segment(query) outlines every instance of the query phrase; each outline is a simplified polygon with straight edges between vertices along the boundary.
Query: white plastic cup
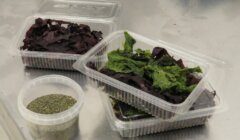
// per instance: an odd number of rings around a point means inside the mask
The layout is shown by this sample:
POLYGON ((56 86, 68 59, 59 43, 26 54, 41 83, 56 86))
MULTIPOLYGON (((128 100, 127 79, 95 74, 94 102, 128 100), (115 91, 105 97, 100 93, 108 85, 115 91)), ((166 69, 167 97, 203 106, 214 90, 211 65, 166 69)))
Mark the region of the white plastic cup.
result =
POLYGON ((28 83, 22 88, 18 97, 18 108, 20 113, 26 121, 28 125, 29 130, 34 139, 41 140, 66 140, 71 139, 79 133, 78 123, 79 113, 83 103, 84 93, 82 89, 76 82, 71 79, 64 76, 56 75, 47 75, 49 76, 44 76, 34 79, 28 83), (61 94, 65 95, 70 96, 76 99, 78 101, 70 108, 62 112, 53 114, 44 114, 36 113, 28 109, 27 110, 27 105, 32 101, 39 97, 50 94, 61 94))

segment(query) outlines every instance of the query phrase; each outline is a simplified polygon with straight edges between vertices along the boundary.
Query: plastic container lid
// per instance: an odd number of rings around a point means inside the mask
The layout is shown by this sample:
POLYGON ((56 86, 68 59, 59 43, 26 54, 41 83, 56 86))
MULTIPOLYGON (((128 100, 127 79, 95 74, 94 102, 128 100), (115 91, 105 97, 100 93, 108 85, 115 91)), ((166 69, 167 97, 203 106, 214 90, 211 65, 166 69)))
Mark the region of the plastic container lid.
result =
POLYGON ((119 15, 121 8, 121 3, 117 1, 109 1, 97 0, 93 1, 85 0, 45 0, 41 5, 38 11, 38 13, 51 15, 52 14, 66 15, 77 16, 83 18, 90 18, 106 20, 114 20, 119 15))
POLYGON ((25 85, 21 90, 18 97, 18 108, 20 113, 25 119, 26 120, 31 122, 35 124, 44 125, 54 125, 63 123, 68 121, 72 119, 78 115, 82 106, 84 99, 84 93, 82 89, 76 82, 71 79, 64 76, 56 75, 51 75, 47 76, 44 76, 34 79, 25 85), (54 114, 41 114, 33 112, 26 108, 27 105, 33 100, 37 98, 49 94, 62 94, 70 96, 76 99, 77 101, 74 106, 62 112, 54 114))

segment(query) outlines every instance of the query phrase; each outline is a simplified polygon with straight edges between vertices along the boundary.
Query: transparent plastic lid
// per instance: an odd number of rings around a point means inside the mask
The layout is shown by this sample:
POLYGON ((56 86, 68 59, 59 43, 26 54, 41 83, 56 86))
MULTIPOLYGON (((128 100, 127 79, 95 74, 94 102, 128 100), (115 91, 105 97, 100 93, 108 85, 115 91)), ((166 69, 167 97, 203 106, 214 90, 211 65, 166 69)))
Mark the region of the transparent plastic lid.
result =
POLYGON ((107 20, 107 19, 111 20, 115 19, 118 15, 120 10, 121 4, 117 1, 102 1, 96 0, 98 1, 78 0, 47 0, 43 1, 39 9, 38 13, 45 14, 64 15, 76 16, 84 18, 94 18, 103 19, 107 20))

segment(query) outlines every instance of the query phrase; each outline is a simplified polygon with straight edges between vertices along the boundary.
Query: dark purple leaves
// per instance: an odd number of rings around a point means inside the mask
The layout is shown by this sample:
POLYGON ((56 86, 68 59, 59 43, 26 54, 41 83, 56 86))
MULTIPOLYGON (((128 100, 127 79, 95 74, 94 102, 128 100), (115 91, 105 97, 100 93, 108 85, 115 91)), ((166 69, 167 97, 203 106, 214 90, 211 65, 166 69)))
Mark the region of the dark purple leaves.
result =
POLYGON ((69 22, 57 20, 46 19, 44 20, 40 18, 39 18, 35 20, 35 24, 33 24, 27 32, 26 35, 25 39, 23 40, 24 44, 20 49, 23 50, 36 51, 57 52, 64 53, 79 54, 83 54, 85 53, 94 46, 101 40, 102 40, 102 32, 100 31, 91 31, 90 27, 87 25, 81 24, 77 24, 69 22))
POLYGON ((94 63, 92 62, 88 62, 87 65, 89 68, 93 68, 91 69, 97 70, 97 69, 94 63))
POLYGON ((186 67, 184 65, 182 59, 177 60, 177 61, 172 57, 169 55, 166 49, 159 47, 155 47, 152 52, 152 57, 155 59, 159 59, 158 62, 159 60, 159 65, 163 65, 161 66, 168 65, 172 65, 177 64, 179 67, 184 68, 186 67))
POLYGON ((187 85, 191 85, 198 84, 201 79, 202 78, 197 78, 195 75, 191 74, 187 74, 187 85))
POLYGON ((176 61, 176 63, 179 67, 184 68, 185 68, 185 64, 184 66, 182 59, 180 59, 176 61))
POLYGON ((156 59, 158 59, 165 55, 168 55, 168 53, 166 49, 159 47, 155 47, 152 52, 152 57, 156 59))
POLYGON ((144 91, 146 92, 150 92, 152 87, 151 88, 151 83, 145 79, 139 76, 132 74, 117 73, 111 70, 107 69, 101 69, 100 72, 112 77, 113 78, 118 79, 118 80, 123 82, 129 85, 139 88, 144 91))

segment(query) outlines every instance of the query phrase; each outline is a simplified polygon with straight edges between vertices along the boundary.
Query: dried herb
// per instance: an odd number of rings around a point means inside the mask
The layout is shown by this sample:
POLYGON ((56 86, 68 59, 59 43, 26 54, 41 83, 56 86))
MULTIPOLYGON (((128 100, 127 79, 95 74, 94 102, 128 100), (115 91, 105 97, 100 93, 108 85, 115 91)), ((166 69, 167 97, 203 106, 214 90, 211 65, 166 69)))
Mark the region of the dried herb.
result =
MULTIPOLYGON (((123 50, 120 49, 112 51, 108 53, 108 61, 105 67, 99 70, 100 72, 133 86, 156 96, 172 103, 180 103, 184 101, 196 86, 200 80, 200 79, 193 75, 195 75, 202 72, 200 67, 189 68, 185 67, 181 59, 175 61, 174 57, 169 54, 166 49, 159 47, 155 47, 152 52, 152 53, 148 50, 144 50, 138 49, 134 51, 133 47, 136 41, 131 35, 125 32, 125 42, 123 46, 123 50)), ((94 67, 93 65, 89 65, 90 67, 94 67)))
POLYGON ((55 52, 63 53, 78 54, 83 54, 85 53, 94 46, 101 40, 102 40, 102 32, 100 31, 91 31, 90 27, 88 25, 80 24, 73 23, 59 20, 45 19, 46 20, 39 18, 35 20, 35 22, 30 28, 27 32, 24 41, 23 39, 24 45, 19 48, 22 50, 34 51, 55 52))
POLYGON ((27 108, 32 111, 37 113, 44 114, 53 114, 61 112, 66 110, 70 108, 77 102, 76 99, 75 99, 70 96, 68 96, 60 94, 49 94, 51 95, 47 95, 39 97, 34 100, 27 105, 27 108))

